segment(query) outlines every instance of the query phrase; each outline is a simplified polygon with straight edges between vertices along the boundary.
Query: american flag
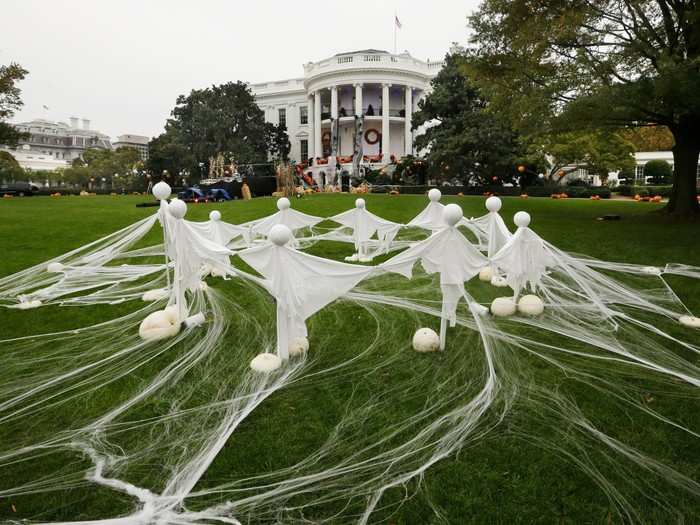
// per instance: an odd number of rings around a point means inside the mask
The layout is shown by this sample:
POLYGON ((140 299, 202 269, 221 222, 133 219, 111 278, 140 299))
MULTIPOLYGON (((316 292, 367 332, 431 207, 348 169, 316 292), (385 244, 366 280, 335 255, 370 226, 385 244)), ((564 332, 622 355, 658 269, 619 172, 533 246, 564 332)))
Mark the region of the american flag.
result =
POLYGON ((400 21, 396 15, 395 16, 395 23, 396 27, 400 29, 402 26, 401 22, 400 21))

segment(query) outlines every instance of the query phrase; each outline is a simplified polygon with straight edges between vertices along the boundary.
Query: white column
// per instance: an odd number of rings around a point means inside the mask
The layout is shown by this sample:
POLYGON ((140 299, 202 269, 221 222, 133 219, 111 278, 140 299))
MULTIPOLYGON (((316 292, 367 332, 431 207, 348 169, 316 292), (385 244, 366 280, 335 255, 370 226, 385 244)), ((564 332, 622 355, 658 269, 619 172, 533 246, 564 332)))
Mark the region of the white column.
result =
POLYGON ((363 84, 354 84, 355 92, 355 115, 362 116, 363 107, 363 103, 362 96, 363 94, 362 90, 363 84))
MULTIPOLYGON (((315 124, 314 95, 310 93, 307 98, 308 102, 307 117, 309 125, 308 154, 308 158, 315 159, 315 124)), ((301 159, 302 161, 307 159, 301 159)))
MULTIPOLYGON (((336 122, 336 130, 338 135, 340 134, 340 127, 338 122, 337 124, 338 114, 338 91, 337 86, 333 85, 331 88, 331 126, 333 126, 333 122, 336 122)), ((338 151, 334 151, 333 147, 332 132, 332 127, 331 130, 331 158, 329 162, 333 164, 333 168, 330 170, 332 173, 335 166, 335 157, 338 153, 338 151)), ((336 135, 336 143, 339 149, 340 143, 340 138, 336 135)))
POLYGON ((321 94, 318 89, 314 94, 314 157, 322 157, 323 151, 322 147, 321 110, 322 110, 321 103, 321 94))
POLYGON ((338 99, 337 86, 333 85, 335 86, 331 86, 331 118, 335 120, 338 118, 338 99))
POLYGON ((382 158, 383 162, 388 163, 390 158, 390 131, 389 108, 390 103, 389 101, 390 97, 389 90, 391 84, 382 84, 382 158))
POLYGON ((405 88, 405 137, 404 141, 405 145, 405 155, 411 155, 413 152, 413 146, 411 125, 413 104, 412 95, 412 87, 407 85, 405 88))

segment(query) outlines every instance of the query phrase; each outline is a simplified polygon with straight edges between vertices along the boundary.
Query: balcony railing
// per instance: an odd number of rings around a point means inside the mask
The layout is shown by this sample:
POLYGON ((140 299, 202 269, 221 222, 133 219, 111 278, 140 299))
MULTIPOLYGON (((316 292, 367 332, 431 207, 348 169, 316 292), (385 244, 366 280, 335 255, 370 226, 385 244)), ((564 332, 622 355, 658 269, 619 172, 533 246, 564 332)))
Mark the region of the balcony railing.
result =
POLYGON ((329 70, 350 68, 355 67, 384 67, 402 69, 408 69, 428 75, 432 75, 444 65, 444 61, 440 60, 436 61, 423 61, 407 55, 375 54, 358 53, 360 54, 352 54, 336 56, 314 63, 309 63, 304 66, 306 76, 312 75, 325 72, 329 70))
MULTIPOLYGON (((368 106, 363 109, 363 116, 376 117, 383 117, 382 108, 383 107, 373 108, 370 113, 368 106)), ((405 118, 405 108, 399 109, 389 109, 389 117, 396 117, 405 118)), ((346 109, 343 113, 342 108, 338 111, 338 118, 351 117, 355 117, 354 109, 350 110, 346 109)), ((331 119, 331 111, 322 111, 321 116, 321 120, 327 120, 331 119)))

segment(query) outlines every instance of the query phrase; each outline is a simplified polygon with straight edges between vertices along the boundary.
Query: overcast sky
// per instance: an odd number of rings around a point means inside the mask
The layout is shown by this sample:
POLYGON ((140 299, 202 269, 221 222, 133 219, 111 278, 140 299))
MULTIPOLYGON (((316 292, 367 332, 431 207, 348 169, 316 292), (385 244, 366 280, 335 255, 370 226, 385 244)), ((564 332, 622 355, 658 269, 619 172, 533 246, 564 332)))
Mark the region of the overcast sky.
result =
POLYGON ((178 95, 196 88, 237 80, 256 82, 302 76, 304 62, 320 60, 338 52, 369 48, 393 51, 393 24, 395 11, 403 27, 398 32, 398 52, 406 50, 420 59, 441 59, 453 41, 464 44, 468 36, 466 17, 478 4, 477 0, 450 1, 408 0, 387 2, 379 0, 328 1, 216 0, 130 0, 81 2, 66 0, 2 0, 0 31, 0 65, 16 60, 30 73, 20 85, 25 106, 13 121, 41 118, 67 121, 70 116, 90 119, 93 127, 113 137, 125 133, 159 135, 178 95))

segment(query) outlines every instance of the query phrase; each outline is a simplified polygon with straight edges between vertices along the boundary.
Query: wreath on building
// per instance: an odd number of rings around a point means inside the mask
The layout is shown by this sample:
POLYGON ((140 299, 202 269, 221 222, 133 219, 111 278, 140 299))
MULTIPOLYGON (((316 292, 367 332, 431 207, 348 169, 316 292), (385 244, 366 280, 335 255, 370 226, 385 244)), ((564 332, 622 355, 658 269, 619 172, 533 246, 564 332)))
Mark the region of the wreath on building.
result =
POLYGON ((372 145, 378 143, 380 139, 380 135, 378 131, 375 129, 369 129, 364 133, 364 138, 367 144, 372 145))
POLYGON ((322 135, 322 142, 325 143, 330 143, 331 139, 331 133, 329 132, 324 132, 322 135))

